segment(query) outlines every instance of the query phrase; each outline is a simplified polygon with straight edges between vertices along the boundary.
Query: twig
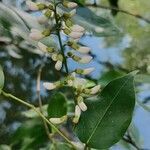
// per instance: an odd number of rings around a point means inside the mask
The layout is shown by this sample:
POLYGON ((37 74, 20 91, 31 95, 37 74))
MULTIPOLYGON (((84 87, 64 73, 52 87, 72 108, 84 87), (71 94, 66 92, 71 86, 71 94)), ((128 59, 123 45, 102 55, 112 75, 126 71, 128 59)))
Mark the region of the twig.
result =
POLYGON ((91 7, 95 7, 105 9, 111 10, 115 10, 122 13, 130 15, 139 19, 143 20, 148 23, 150 23, 150 20, 138 14, 136 14, 129 12, 125 10, 120 9, 116 7, 112 7, 108 6, 100 5, 93 3, 95 4, 86 4, 86 6, 91 7))
POLYGON ((7 93, 2 90, 1 89, 1 94, 6 97, 9 98, 10 98, 28 107, 31 109, 33 109, 45 122, 49 125, 62 137, 67 141, 65 142, 67 142, 74 148, 72 149, 76 149, 76 146, 67 138, 69 137, 65 137, 67 136, 53 124, 38 110, 35 106, 21 99, 16 97, 13 95, 9 93, 7 93))
POLYGON ((123 136, 123 139, 124 141, 130 144, 138 150, 144 150, 140 148, 139 148, 136 143, 132 138, 129 133, 128 131, 127 134, 124 138, 123 136))
MULTIPOLYGON (((64 48, 62 42, 60 32, 58 28, 57 33, 57 34, 59 42, 61 52, 63 56, 63 60, 65 67, 66 72, 68 75, 69 72, 66 58, 64 51, 64 48)), ((55 4, 55 0, 54 1, 55 7, 54 12, 55 20, 57 25, 59 25, 59 21, 57 15, 57 5, 55 4)))
MULTIPOLYGON (((39 104, 39 108, 41 113, 43 114, 42 109, 42 104, 43 106, 41 97, 40 92, 41 90, 40 89, 41 75, 43 67, 43 66, 42 64, 38 71, 37 80, 37 93, 39 104)), ((53 143, 53 139, 51 138, 49 129, 47 124, 44 119, 43 120, 42 118, 45 129, 47 135, 50 141, 53 143)))

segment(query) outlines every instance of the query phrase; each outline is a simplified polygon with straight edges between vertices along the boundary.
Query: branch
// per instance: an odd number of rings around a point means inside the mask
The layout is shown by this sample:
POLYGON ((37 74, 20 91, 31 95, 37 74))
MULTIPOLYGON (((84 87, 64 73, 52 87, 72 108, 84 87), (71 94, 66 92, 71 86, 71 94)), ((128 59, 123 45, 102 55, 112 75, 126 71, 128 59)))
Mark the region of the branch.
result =
POLYGON ((150 149, 141 148, 137 145, 135 141, 134 141, 128 131, 127 134, 124 138, 123 136, 123 139, 124 141, 130 144, 138 150, 148 150, 150 149))
POLYGON ((76 146, 67 138, 69 137, 65 137, 67 136, 61 131, 53 124, 38 110, 35 106, 29 103, 28 103, 25 101, 21 99, 16 97, 13 95, 9 93, 7 93, 2 90, 1 89, 1 94, 6 97, 9 98, 10 98, 28 107, 31 109, 33 109, 45 122, 49 125, 62 137, 67 141, 65 142, 67 142, 72 146, 74 150, 76 150, 76 146))
POLYGON ((135 14, 127 11, 125 10, 120 9, 116 7, 112 7, 108 6, 100 5, 93 3, 95 4, 86 4, 86 6, 91 7, 95 7, 105 9, 111 10, 115 10, 122 13, 127 14, 142 20, 148 23, 150 23, 150 20, 144 17, 139 14, 135 14))

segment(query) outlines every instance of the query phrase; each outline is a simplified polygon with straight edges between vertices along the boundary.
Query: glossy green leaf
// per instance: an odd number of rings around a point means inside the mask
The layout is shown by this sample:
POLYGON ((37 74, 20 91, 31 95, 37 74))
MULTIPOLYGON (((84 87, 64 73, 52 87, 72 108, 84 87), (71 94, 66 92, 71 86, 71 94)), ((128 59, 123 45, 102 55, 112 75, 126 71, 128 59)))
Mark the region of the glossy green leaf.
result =
POLYGON ((124 75, 124 73, 120 71, 114 70, 112 70, 103 74, 102 75, 99 80, 99 83, 103 86, 105 86, 111 81, 124 75))
POLYGON ((3 88, 4 84, 4 75, 2 67, 0 65, 0 90, 3 88))
POLYGON ((103 149, 108 148, 110 147, 121 139, 126 131, 131 121, 135 104, 135 97, 134 86, 133 81, 134 77, 131 73, 127 75, 116 79, 110 82, 104 89, 100 94, 96 100, 92 99, 87 100, 86 103, 87 107, 88 107, 87 111, 82 113, 80 120, 75 129, 75 131, 79 138, 82 142, 87 144, 89 147, 99 149, 103 149))
POLYGON ((58 93, 54 95, 50 100, 48 106, 48 110, 47 108, 48 112, 48 117, 50 118, 57 117, 61 117, 67 114, 67 104, 65 96, 61 93, 58 93))

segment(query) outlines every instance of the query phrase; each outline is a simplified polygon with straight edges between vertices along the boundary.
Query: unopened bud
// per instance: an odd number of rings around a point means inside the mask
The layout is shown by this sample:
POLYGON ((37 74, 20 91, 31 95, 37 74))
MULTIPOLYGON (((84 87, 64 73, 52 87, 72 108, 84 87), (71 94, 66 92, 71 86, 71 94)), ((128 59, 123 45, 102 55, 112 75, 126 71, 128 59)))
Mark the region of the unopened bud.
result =
POLYGON ((40 31, 36 29, 31 29, 31 31, 30 35, 29 35, 31 39, 35 40, 39 40, 45 37, 45 35, 40 31))
POLYGON ((79 106, 77 104, 75 107, 75 115, 73 119, 73 121, 76 125, 78 123, 80 118, 81 112, 81 110, 79 106))
POLYGON ((82 46, 78 48, 77 51, 79 51, 81 53, 85 54, 89 53, 91 49, 88 47, 82 46))
POLYGON ((76 73, 79 74, 85 75, 89 74, 95 70, 95 68, 91 67, 92 68, 82 69, 76 69, 76 73))
POLYGON ((84 32, 86 30, 84 28, 79 25, 73 25, 71 28, 72 31, 77 32, 84 32))
POLYGON ((41 50, 45 53, 47 52, 47 48, 49 48, 47 46, 40 42, 38 42, 38 46, 40 49, 41 50))
POLYGON ((69 35, 70 37, 74 39, 78 39, 83 36, 83 33, 81 32, 76 32, 72 31, 69 35))
POLYGON ((58 59, 58 54, 57 53, 53 53, 51 58, 52 58, 53 61, 57 61, 58 59))
POLYGON ((82 96, 78 96, 77 101, 77 102, 79 106, 82 111, 86 111, 87 110, 87 106, 86 105, 83 101, 84 100, 82 96))
POLYGON ((95 94, 100 91, 101 86, 99 85, 96 86, 91 89, 89 90, 91 90, 90 94, 95 94))
POLYGON ((66 115, 60 118, 51 118, 49 119, 51 123, 56 124, 56 125, 64 123, 67 119, 67 116, 66 115))
POLYGON ((37 4, 29 0, 27 0, 26 3, 26 4, 29 8, 29 9, 34 11, 38 10, 38 8, 37 4))
POLYGON ((88 56, 84 56, 77 62, 85 64, 89 63, 92 59, 92 57, 87 55, 88 56))
POLYGON ((55 83, 45 82, 44 81, 43 86, 48 90, 52 90, 56 88, 56 84, 55 83))
POLYGON ((26 3, 26 4, 29 8, 29 9, 34 11, 41 10, 45 9, 46 7, 46 5, 42 3, 35 3, 29 0, 27 0, 26 3))
POLYGON ((55 65, 55 69, 59 71, 60 69, 61 71, 62 65, 62 61, 58 60, 55 65))
POLYGON ((65 7, 70 8, 76 8, 77 7, 77 3, 65 1, 64 0, 63 4, 65 7))

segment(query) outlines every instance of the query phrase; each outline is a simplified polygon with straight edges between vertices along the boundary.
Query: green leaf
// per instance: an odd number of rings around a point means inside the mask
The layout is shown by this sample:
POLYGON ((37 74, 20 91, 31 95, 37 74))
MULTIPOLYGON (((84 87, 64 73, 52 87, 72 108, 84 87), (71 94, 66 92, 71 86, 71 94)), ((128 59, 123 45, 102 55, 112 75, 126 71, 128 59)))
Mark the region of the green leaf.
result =
POLYGON ((82 26, 91 33, 92 33, 96 36, 110 36, 115 35, 121 32, 119 30, 116 26, 111 18, 107 18, 106 20, 106 17, 99 16, 97 15, 89 9, 85 7, 79 7, 77 10, 77 14, 74 18, 74 19, 76 22, 78 24, 82 26))
POLYGON ((3 70, 1 66, 0 64, 0 89, 1 91, 4 85, 4 75, 3 70))
POLYGON ((114 70, 112 70, 103 74, 102 75, 99 80, 99 83, 103 86, 105 86, 111 81, 124 75, 124 73, 120 71, 114 70))
POLYGON ((58 93, 54 95, 49 102, 47 112, 48 110, 48 116, 49 118, 58 117, 58 118, 63 116, 67 114, 67 104, 65 96, 61 93, 58 93))
POLYGON ((86 101, 86 104, 88 108, 87 111, 82 113, 80 120, 75 129, 75 131, 79 138, 82 142, 88 144, 86 145, 92 148, 101 149, 109 148, 110 147, 121 139, 129 126, 132 118, 133 111, 135 104, 135 97, 134 86, 133 81, 134 77, 131 73, 127 75, 122 77, 114 80, 109 83, 104 89, 95 101, 90 99, 86 101))
POLYGON ((15 149, 16 145, 18 148, 16 149, 22 150, 39 149, 39 147, 47 142, 48 140, 43 123, 39 118, 35 119, 31 119, 24 122, 22 124, 15 132, 12 136, 11 139, 11 143, 12 141, 14 148, 12 149, 15 149))

